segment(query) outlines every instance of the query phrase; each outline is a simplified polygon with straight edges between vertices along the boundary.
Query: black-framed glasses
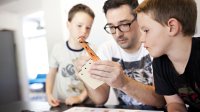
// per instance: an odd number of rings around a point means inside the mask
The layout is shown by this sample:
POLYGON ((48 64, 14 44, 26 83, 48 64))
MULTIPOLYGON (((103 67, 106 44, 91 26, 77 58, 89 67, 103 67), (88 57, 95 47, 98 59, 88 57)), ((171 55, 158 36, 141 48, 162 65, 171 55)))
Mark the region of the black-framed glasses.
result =
POLYGON ((131 22, 123 24, 121 24, 117 26, 111 26, 107 24, 108 25, 105 25, 104 29, 107 33, 111 34, 115 34, 116 33, 116 29, 117 29, 122 32, 126 32, 130 31, 131 27, 130 27, 132 23, 136 20, 137 17, 135 15, 133 19, 131 22))

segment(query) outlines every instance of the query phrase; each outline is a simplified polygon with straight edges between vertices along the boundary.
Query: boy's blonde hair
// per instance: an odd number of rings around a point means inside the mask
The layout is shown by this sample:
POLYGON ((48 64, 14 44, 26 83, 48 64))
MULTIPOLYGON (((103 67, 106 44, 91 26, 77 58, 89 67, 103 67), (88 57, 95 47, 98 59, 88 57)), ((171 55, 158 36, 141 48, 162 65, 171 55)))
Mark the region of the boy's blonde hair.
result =
POLYGON ((197 14, 197 8, 196 4, 194 0, 145 0, 134 10, 138 13, 142 12, 148 14, 150 14, 152 18, 158 22, 162 25, 167 25, 167 23, 170 18, 174 18, 178 20, 182 26, 182 31, 184 35, 190 36, 194 35, 196 26, 197 14))

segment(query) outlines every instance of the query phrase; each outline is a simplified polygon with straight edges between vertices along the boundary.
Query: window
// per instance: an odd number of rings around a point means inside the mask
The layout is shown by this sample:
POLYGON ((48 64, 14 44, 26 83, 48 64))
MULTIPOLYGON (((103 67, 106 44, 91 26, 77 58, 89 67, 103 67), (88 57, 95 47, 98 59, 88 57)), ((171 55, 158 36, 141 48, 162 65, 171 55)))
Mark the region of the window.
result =
POLYGON ((25 40, 25 52, 27 68, 28 77, 29 79, 33 79, 36 78, 37 74, 47 74, 48 72, 49 67, 48 62, 48 55, 46 38, 45 36, 46 34, 44 26, 44 22, 43 17, 44 13, 41 11, 34 13, 25 17, 23 20, 23 33, 25 40))

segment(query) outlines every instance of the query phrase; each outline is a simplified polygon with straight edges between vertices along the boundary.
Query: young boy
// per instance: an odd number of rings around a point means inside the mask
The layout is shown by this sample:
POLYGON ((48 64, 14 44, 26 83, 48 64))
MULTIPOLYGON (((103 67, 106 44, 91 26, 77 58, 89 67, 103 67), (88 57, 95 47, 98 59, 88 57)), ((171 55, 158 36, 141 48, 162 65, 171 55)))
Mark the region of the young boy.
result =
POLYGON ((167 103, 167 108, 169 112, 183 112, 187 111, 185 105, 185 104, 189 104, 189 110, 193 112, 196 111, 200 111, 200 38, 192 38, 195 32, 195 28, 197 16, 197 8, 196 4, 194 0, 145 0, 137 7, 136 11, 138 15, 138 21, 140 29, 142 33, 141 40, 146 48, 154 58, 153 64, 153 68, 155 81, 156 92, 164 96, 167 103))
POLYGON ((79 43, 78 38, 81 36, 86 38, 83 39, 86 39, 89 35, 93 22, 95 16, 93 11, 87 6, 82 4, 78 4, 73 7, 70 10, 68 14, 68 20, 67 25, 69 32, 69 38, 67 42, 66 40, 66 43, 60 45, 56 45, 53 50, 50 59, 50 68, 46 81, 46 93, 48 100, 49 104, 54 107, 59 105, 60 103, 64 103, 68 105, 71 105, 80 103, 84 101, 87 97, 87 93, 82 82, 76 78, 73 62, 73 60, 74 60, 83 54, 86 53, 79 43))

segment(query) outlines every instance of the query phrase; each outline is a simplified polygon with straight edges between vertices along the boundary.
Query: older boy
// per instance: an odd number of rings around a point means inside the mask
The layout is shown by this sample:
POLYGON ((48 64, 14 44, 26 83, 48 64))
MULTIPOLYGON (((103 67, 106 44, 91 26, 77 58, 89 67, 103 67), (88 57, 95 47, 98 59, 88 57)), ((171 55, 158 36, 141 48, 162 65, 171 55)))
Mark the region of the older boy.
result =
POLYGON ((196 111, 200 111, 200 48, 200 38, 192 38, 195 32, 195 28, 197 16, 197 9, 196 4, 194 0, 146 0, 135 10, 138 14, 138 21, 140 29, 142 33, 142 37, 141 39, 144 45, 149 52, 151 56, 155 58, 153 62, 153 67, 155 82, 156 92, 164 96, 167 103, 167 108, 169 112, 183 112, 187 111, 185 105, 187 103, 192 112, 196 111))

